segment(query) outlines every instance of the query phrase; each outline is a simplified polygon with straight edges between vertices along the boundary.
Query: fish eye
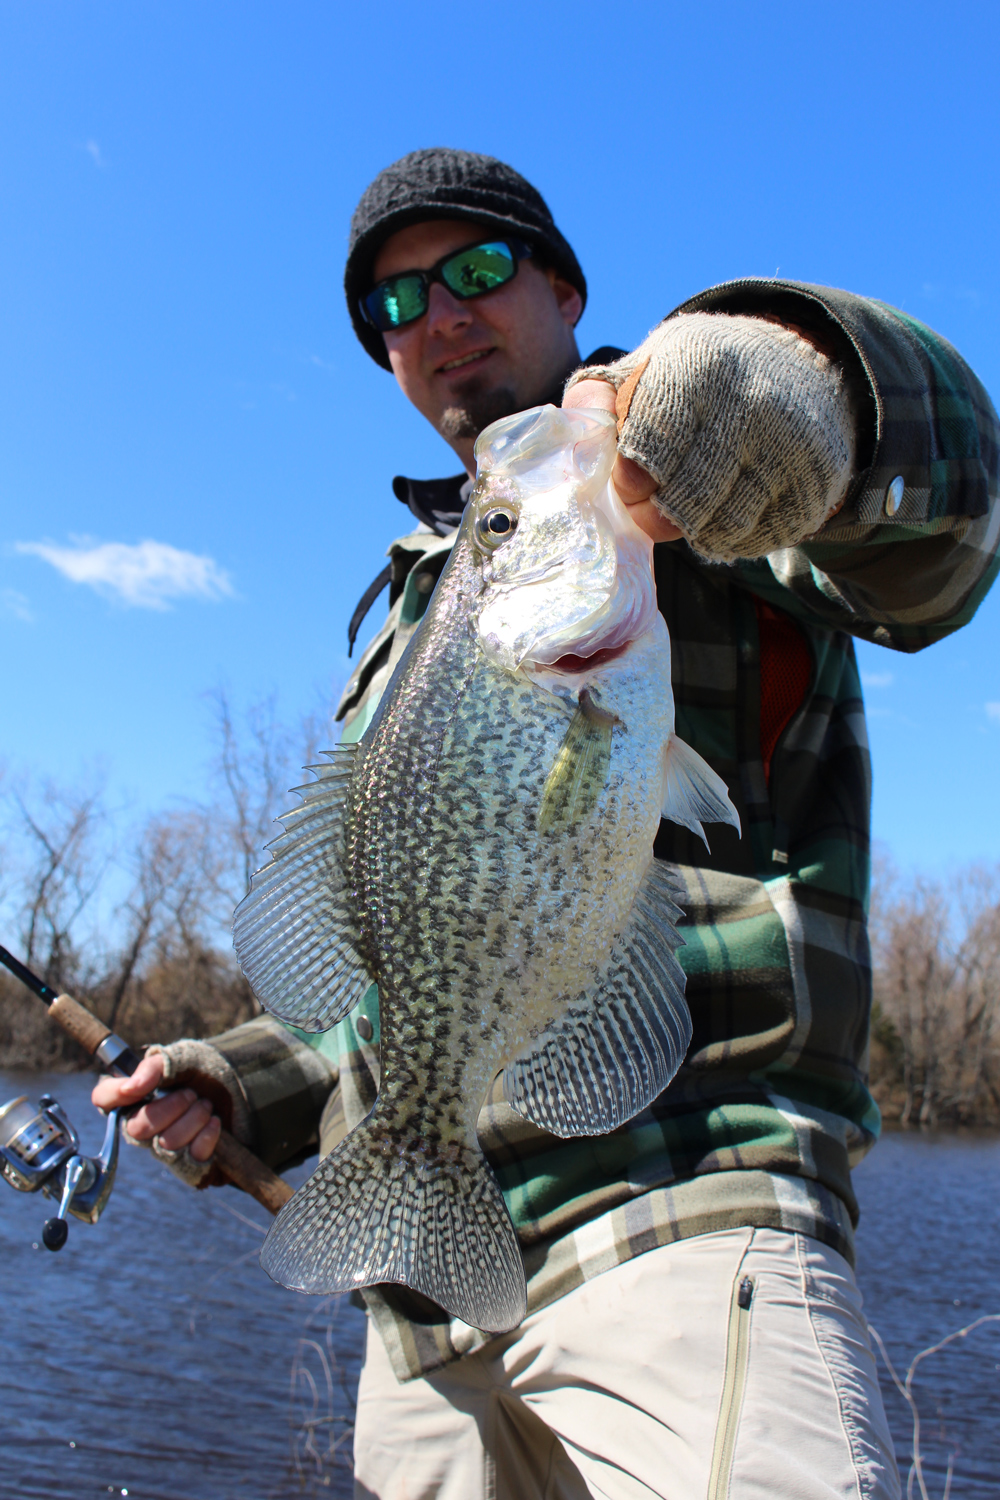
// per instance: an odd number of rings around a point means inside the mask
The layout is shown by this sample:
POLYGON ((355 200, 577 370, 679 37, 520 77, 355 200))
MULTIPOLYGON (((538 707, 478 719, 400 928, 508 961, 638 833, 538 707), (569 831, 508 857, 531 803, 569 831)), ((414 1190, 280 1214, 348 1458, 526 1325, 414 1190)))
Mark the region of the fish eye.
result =
POLYGON ((493 507, 480 516, 476 524, 476 538, 480 546, 488 550, 494 550, 512 535, 518 524, 517 514, 512 510, 505 507, 493 507))

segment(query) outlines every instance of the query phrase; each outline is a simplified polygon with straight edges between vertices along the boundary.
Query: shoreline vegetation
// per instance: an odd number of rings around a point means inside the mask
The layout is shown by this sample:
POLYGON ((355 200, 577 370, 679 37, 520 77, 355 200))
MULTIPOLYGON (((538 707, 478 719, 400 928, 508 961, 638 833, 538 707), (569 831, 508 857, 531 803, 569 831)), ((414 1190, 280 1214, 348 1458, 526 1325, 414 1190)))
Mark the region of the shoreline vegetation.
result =
MULTIPOLYGON (((321 747, 334 741, 328 708, 307 716, 290 729, 279 720, 273 696, 236 717, 224 691, 211 694, 212 728, 205 800, 175 803, 133 822, 114 806, 97 777, 71 786, 10 775, 0 776, 0 941, 54 989, 74 995, 137 1050, 155 1042, 216 1035, 261 1011, 231 954, 230 917, 256 869, 265 862, 264 845, 280 832, 273 819, 297 801, 286 789, 309 779, 299 768, 318 761, 321 747)), ((12 976, 0 968, 0 1067, 15 1071, 78 1071, 90 1065, 78 1046, 48 1019, 45 1006, 12 976)))
MULTIPOLYGON (((273 698, 258 704, 237 720, 224 693, 213 694, 213 743, 206 800, 168 807, 127 828, 99 785, 64 787, 7 777, 0 784, 0 940, 55 989, 71 992, 136 1048, 185 1036, 211 1037, 260 1011, 230 952, 229 920, 276 829, 273 819, 295 802, 285 789, 305 779, 298 769, 317 760, 319 747, 332 740, 326 712, 310 715, 291 730, 279 723, 273 698)), ((870 1067, 872 1089, 887 1124, 903 1126, 1000 1126, 1000 867, 972 866, 941 878, 904 876, 884 857, 874 870, 871 922, 874 997, 870 1067)), ((0 1067, 14 1071, 74 1071, 89 1066, 76 1045, 48 1020, 44 1005, 0 969, 0 1067)))
POLYGON ((872 1089, 886 1123, 907 1126, 1000 1126, 1000 867, 970 866, 942 878, 905 877, 885 858, 876 860, 872 885, 871 933, 873 972, 873 1002, 870 1071, 872 1089))

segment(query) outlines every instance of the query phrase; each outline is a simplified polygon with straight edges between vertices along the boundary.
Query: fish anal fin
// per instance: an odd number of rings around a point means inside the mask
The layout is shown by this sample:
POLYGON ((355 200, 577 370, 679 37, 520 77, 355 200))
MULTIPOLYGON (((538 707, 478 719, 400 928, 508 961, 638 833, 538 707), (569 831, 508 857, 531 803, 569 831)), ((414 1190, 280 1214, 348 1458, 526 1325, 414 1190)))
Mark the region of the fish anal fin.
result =
POLYGON ((667 1087, 683 1058, 691 1038, 691 1021, 684 995, 684 974, 672 951, 683 943, 674 925, 681 914, 673 899, 678 890, 667 865, 653 859, 634 903, 628 926, 615 944, 601 982, 578 997, 537 1039, 530 1054, 507 1065, 504 1077, 505 1094, 512 1108, 539 1127, 561 1137, 604 1134, 627 1122, 647 1107, 667 1087))
POLYGON ((607 784, 611 758, 613 729, 618 719, 597 705, 586 688, 579 695, 578 705, 545 783, 538 816, 538 828, 540 832, 573 830, 585 821, 593 811, 602 792, 607 784))
POLYGON ((709 848, 702 821, 729 823, 741 835, 740 819, 724 781, 694 749, 673 733, 664 752, 664 794, 662 808, 662 817, 688 828, 700 837, 709 848))
POLYGON ((272 859, 253 875, 250 890, 236 909, 233 925, 234 946, 241 968, 262 1005, 277 1018, 308 1031, 324 1031, 346 1015, 362 997, 372 980, 358 951, 358 940, 348 908, 343 858, 343 818, 358 746, 351 744, 326 753, 326 762, 311 769, 317 779, 295 790, 302 804, 279 819, 284 831, 268 845, 272 859))
POLYGON ((499 1188, 482 1154, 471 1146, 435 1155, 431 1144, 394 1136, 375 1108, 331 1154, 277 1216, 261 1251, 261 1266, 274 1281, 295 1291, 325 1295, 389 1283, 405 1285, 472 1326, 493 1334, 515 1328, 526 1314, 526 1287, 520 1247, 499 1188))

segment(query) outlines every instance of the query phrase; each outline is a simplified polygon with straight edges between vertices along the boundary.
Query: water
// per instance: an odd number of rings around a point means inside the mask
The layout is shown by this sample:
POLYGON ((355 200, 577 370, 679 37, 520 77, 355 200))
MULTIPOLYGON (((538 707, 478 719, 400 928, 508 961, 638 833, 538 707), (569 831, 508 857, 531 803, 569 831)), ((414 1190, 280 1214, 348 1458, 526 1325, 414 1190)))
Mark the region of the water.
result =
MULTIPOLYGON (((888 1133, 854 1176, 863 1214, 858 1239, 858 1275, 870 1323, 880 1332, 900 1378, 917 1353, 982 1316, 1000 1313, 1000 1146, 996 1135, 888 1133)), ((931 1498, 944 1495, 949 1454, 955 1453, 951 1500, 996 1500, 1000 1493, 1000 1323, 991 1323, 921 1363, 914 1388, 921 1418, 925 1481, 931 1498)), ((883 1367, 880 1376, 905 1490, 912 1443, 912 1418, 883 1367)))
MULTIPOLYGON (((0 1188, 0 1252, 3 1266, 2 1317, 0 1495, 19 1500, 95 1500, 127 1492, 129 1500, 280 1500, 300 1496, 350 1497, 350 1418, 364 1335, 364 1316, 342 1299, 305 1299, 273 1286, 255 1263, 267 1216, 256 1204, 231 1189, 192 1194, 143 1153, 123 1148, 118 1184, 99 1227, 71 1223, 69 1244, 56 1256, 39 1247, 42 1222, 53 1211, 46 1200, 0 1188)), ((864 1215, 859 1239, 859 1273, 868 1311, 901 1375, 916 1352, 983 1314, 1000 1312, 1000 1141, 992 1137, 920 1136, 889 1135, 856 1175, 864 1215)), ((955 1450, 952 1500, 1000 1498, 1000 1325, 993 1324, 926 1361, 915 1388, 924 1422, 925 1474, 930 1495, 941 1500, 949 1454, 955 1450)), ((90 1075, 42 1078, 0 1074, 0 1102, 20 1093, 54 1092, 82 1130, 86 1150, 98 1147, 102 1126, 89 1105, 90 1075)), ((908 1411, 886 1376, 886 1402, 905 1480, 912 1437, 908 1411)))
MULTIPOLYGON (((274 1500, 303 1495, 350 1497, 350 1419, 361 1359, 365 1317, 344 1299, 307 1299, 274 1286, 259 1268, 256 1258, 269 1217, 255 1202, 232 1188, 193 1193, 145 1153, 123 1145, 115 1191, 97 1227, 70 1221, 69 1242, 57 1255, 41 1247, 40 1227, 53 1210, 50 1200, 0 1187, 0 1264, 3 1268, 2 1315, 0 1494, 8 1500, 95 1500, 128 1494, 129 1500, 274 1500)), ((0 1076, 0 1103, 18 1094, 54 1093, 80 1131, 86 1152, 99 1148, 101 1120, 89 1104, 92 1076, 0 1076)))

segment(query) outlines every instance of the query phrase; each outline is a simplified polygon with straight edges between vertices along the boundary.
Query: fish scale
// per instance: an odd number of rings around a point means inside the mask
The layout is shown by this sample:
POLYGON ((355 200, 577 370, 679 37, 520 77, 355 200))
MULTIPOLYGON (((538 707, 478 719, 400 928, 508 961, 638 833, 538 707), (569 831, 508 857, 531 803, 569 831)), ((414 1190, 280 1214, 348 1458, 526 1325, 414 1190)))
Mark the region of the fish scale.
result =
POLYGON ((372 979, 379 988, 380 1082, 376 1103, 279 1214, 262 1251, 263 1266, 281 1284, 316 1294, 396 1281, 417 1290, 462 1320, 489 1331, 513 1327, 525 1313, 521 1248, 475 1132, 482 1101, 500 1070, 511 1106, 555 1134, 600 1134, 630 1119, 670 1081, 690 1038, 670 876, 651 856, 667 784, 675 788, 668 812, 701 829, 699 817, 734 816, 723 784, 673 733, 669 638, 655 607, 649 549, 607 486, 615 438, 604 417, 544 409, 493 425, 476 446, 488 457, 447 566, 360 745, 332 752, 302 796, 235 918, 237 954, 263 1005, 291 1024, 322 1030, 351 1009, 372 979))

